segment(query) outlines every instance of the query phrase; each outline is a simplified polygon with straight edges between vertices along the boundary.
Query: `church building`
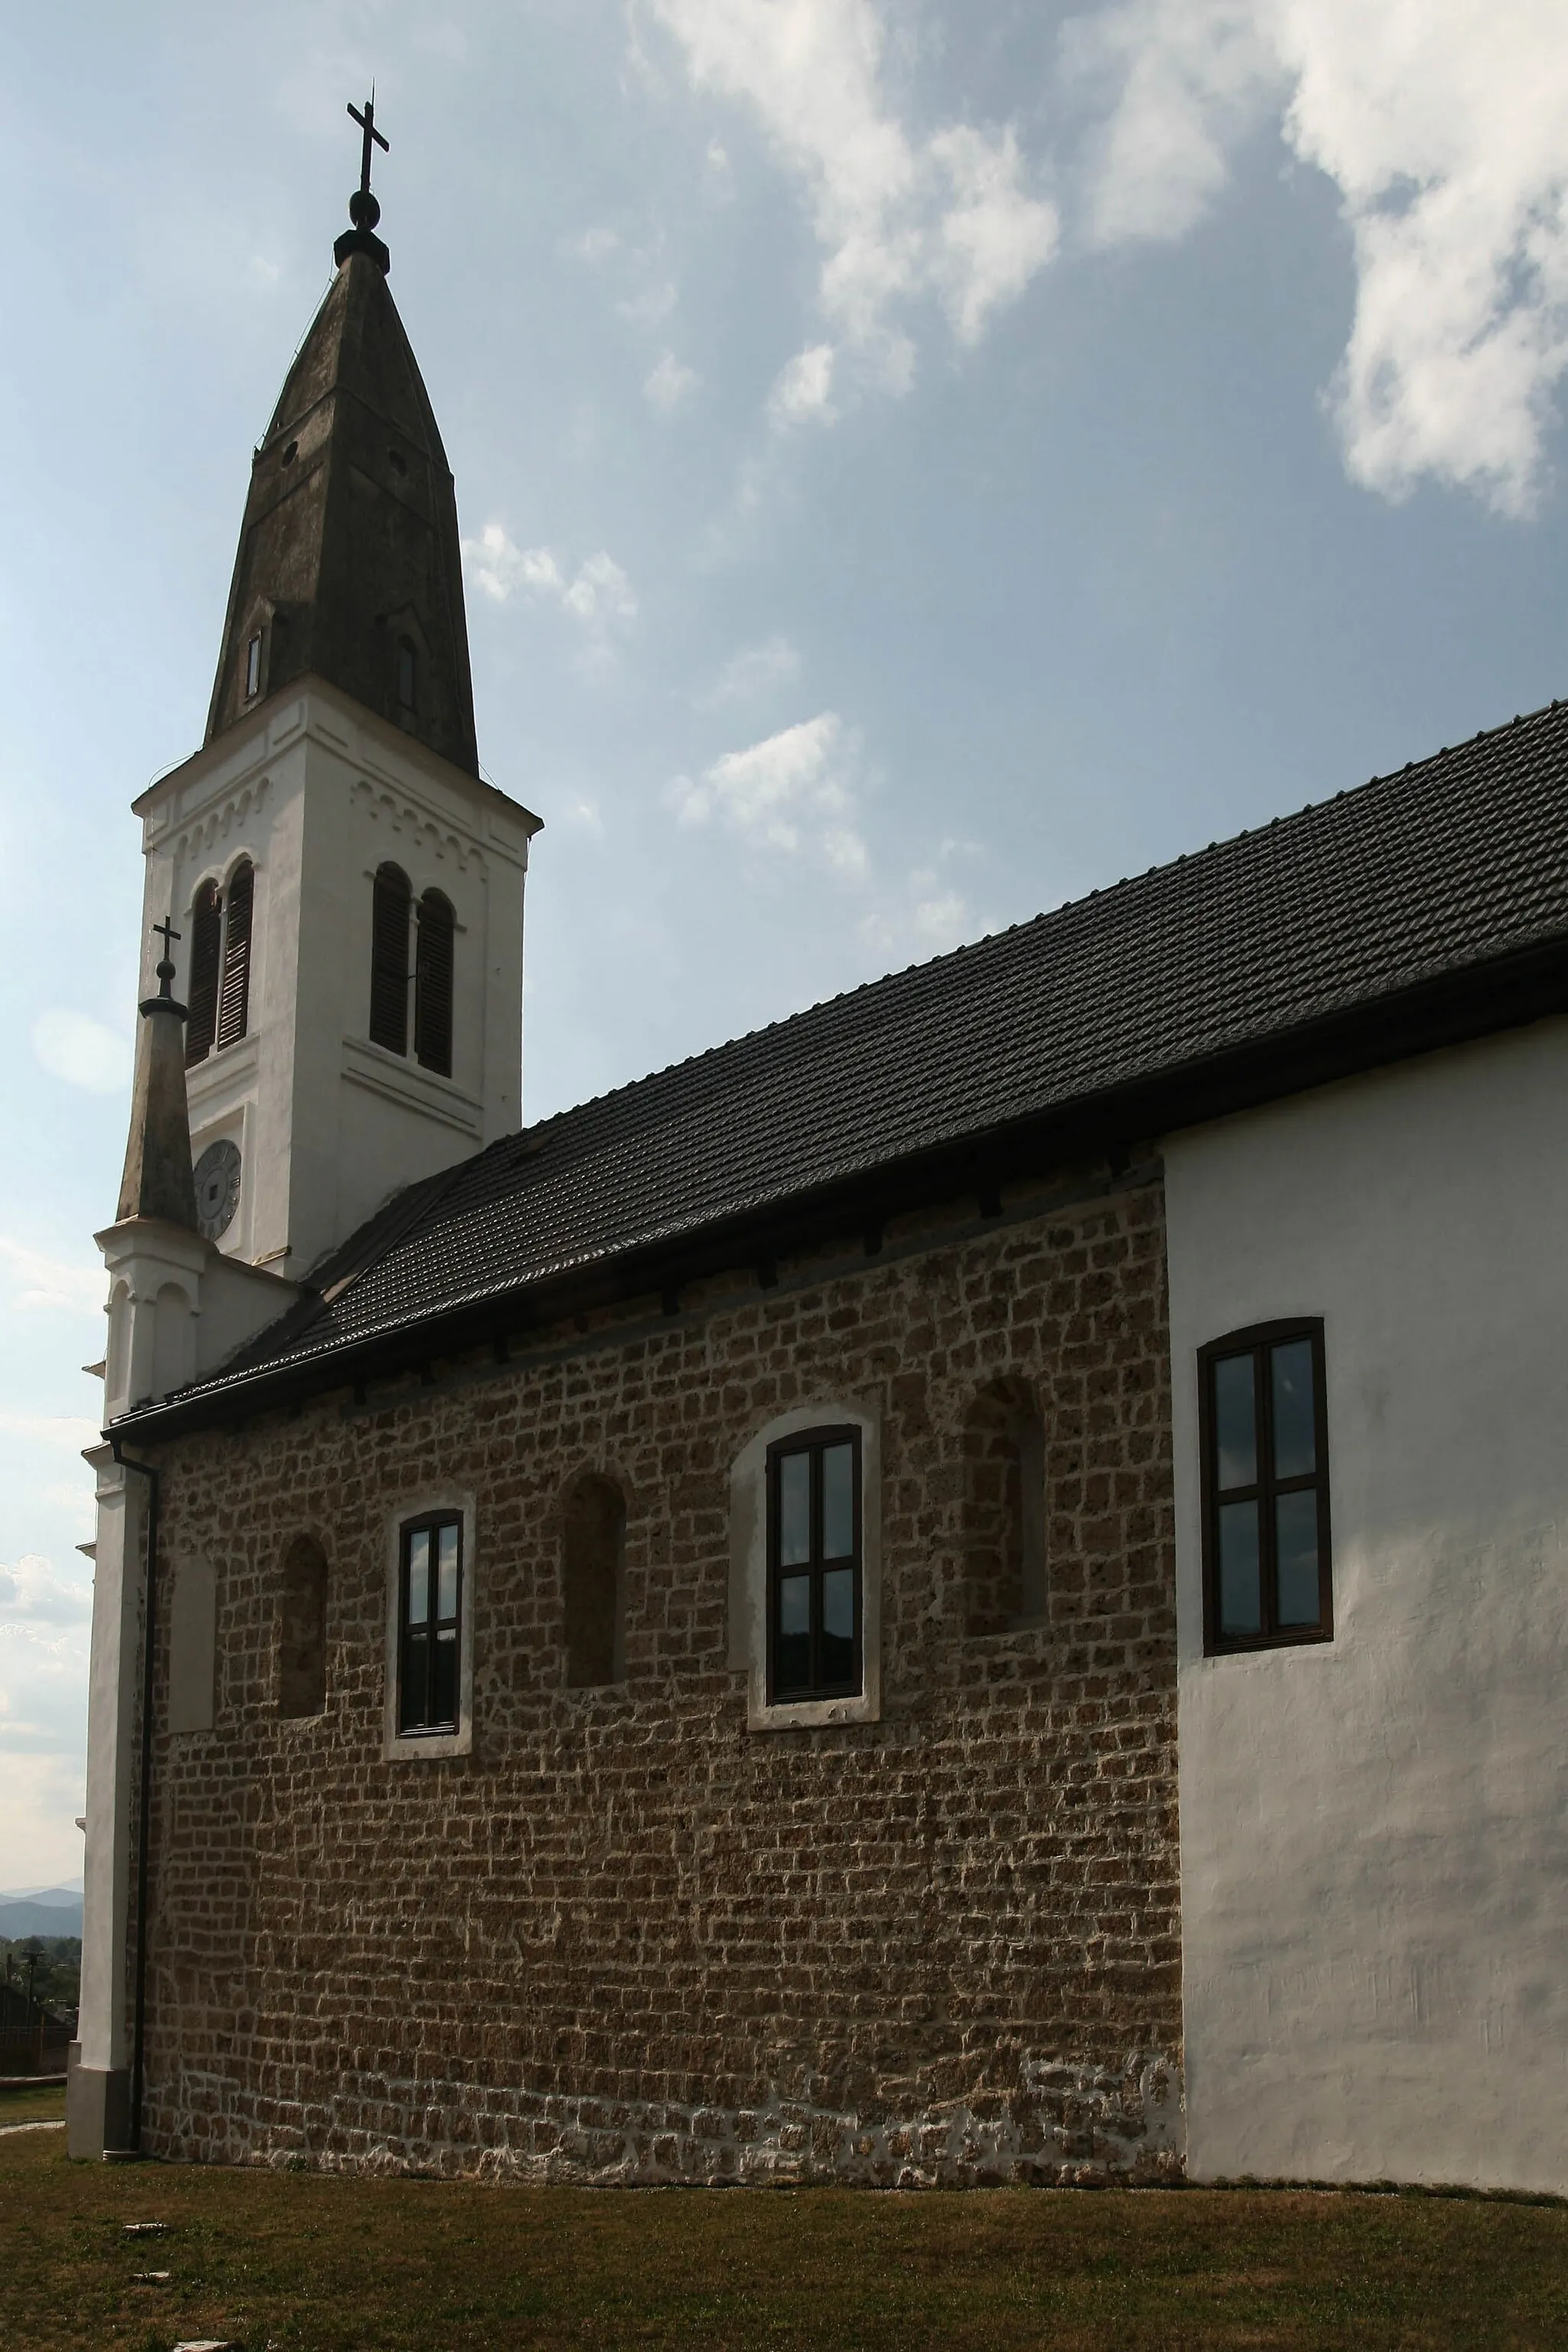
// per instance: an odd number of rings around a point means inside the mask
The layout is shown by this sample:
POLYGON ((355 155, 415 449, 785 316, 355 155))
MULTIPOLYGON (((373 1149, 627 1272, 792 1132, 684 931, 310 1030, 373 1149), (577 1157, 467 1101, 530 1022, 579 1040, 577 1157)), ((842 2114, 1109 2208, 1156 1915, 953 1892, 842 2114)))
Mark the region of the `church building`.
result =
POLYGON ((453 481, 378 237, 367 163, 331 282, 255 455, 204 746, 141 796, 147 942, 131 1136, 116 1219, 98 1236, 110 1278, 95 1565, 81 2019, 68 2091, 71 2153, 620 2183, 1394 2180, 1568 2192, 1568 705, 1557 706, 525 1128, 521 1096, 523 892, 535 816, 479 772, 453 481))

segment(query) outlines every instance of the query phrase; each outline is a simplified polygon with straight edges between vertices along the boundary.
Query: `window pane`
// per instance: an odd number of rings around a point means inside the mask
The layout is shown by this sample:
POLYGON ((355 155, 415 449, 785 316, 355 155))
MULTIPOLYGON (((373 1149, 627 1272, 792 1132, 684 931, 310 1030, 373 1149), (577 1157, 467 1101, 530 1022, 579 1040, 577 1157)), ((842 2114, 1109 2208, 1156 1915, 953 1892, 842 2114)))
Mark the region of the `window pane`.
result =
POLYGON ((405 1730, 422 1727, 426 1719, 426 1695, 428 1641, 427 1635, 421 1632, 410 1635, 405 1646, 403 1684, 400 1710, 400 1727, 405 1730))
POLYGON ((779 1559, 782 1567, 802 1564, 810 1559, 810 1454, 805 1452, 784 1455, 778 1462, 779 1495, 779 1559))
POLYGON ((1271 1350, 1275 1474, 1279 1480, 1311 1474, 1316 1466, 1311 1342, 1304 1339, 1278 1345, 1271 1350))
POLYGON ((1256 1502, 1222 1505, 1217 1513, 1220 1577, 1220 1631, 1226 1636, 1261 1632, 1261 1602, 1258 1534, 1258 1507, 1256 1502))
POLYGON ((448 1624, 457 1617, 458 1610, 458 1528, 450 1524, 436 1531, 438 1550, 437 1616, 438 1622, 448 1624))
POLYGON ((1257 1452, 1254 1358, 1250 1353, 1219 1360, 1213 1366, 1217 1486, 1223 1489, 1253 1485, 1257 1480, 1257 1452))
POLYGON ((428 1530, 419 1529, 409 1538, 408 1599, 408 1622, 411 1627, 423 1626, 427 1622, 429 1612, 430 1534, 428 1530))
POLYGON ((782 1578, 779 1586, 779 1621, 774 1659, 774 1688, 776 1694, 805 1689, 810 1685, 810 1576, 782 1578))
POLYGON ((822 1578, 823 1622, 820 1647, 820 1672, 824 1685, 841 1685, 850 1683, 854 1675, 854 1572, 853 1568, 832 1570, 822 1578))
POLYGON ((822 1455, 823 1559, 828 1559, 852 1558, 854 1549, 854 1467, 852 1445, 846 1444, 826 1447, 822 1455))
POLYGON ((1320 1591, 1317 1492, 1310 1489, 1276 1497, 1276 1520, 1279 1597, 1278 1620, 1281 1627, 1310 1626, 1320 1623, 1320 1591))
POLYGON ((427 1721, 433 1725, 457 1724, 458 1646, 454 1631, 437 1636, 432 1647, 430 1703, 427 1721))

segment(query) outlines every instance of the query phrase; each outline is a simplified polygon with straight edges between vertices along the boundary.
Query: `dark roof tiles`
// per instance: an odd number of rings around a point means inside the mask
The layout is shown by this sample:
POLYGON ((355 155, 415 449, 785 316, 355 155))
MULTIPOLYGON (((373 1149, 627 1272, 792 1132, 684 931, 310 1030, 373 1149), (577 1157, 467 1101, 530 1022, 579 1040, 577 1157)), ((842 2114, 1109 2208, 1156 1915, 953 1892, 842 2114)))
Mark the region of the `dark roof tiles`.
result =
POLYGON ((1061 1111, 1154 1074, 1179 1070, 1541 940, 1568 936, 1568 710, 1555 705, 1466 745, 817 1006, 552 1118, 402 1196, 316 1273, 321 1289, 249 1349, 241 1365, 297 1363, 460 1307, 731 1220, 1013 1122, 1061 1111))

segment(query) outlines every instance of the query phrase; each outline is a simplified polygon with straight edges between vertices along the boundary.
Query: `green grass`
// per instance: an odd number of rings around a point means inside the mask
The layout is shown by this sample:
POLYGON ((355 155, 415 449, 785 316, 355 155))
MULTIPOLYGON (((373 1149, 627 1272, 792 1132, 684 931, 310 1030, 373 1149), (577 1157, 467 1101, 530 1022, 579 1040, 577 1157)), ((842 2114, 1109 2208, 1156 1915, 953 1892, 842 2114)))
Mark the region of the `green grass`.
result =
POLYGON ((65 2091, 63 2085, 43 2086, 0 2092, 0 2128, 6 2125, 63 2120, 65 2116, 65 2091))
POLYGON ((1556 2206, 1436 2198, 1256 2191, 873 2193, 858 2191, 602 2192, 203 2168, 71 2165, 56 2135, 0 2140, 0 2341, 9 2352, 166 2352, 178 2337, 216 2336, 271 2352, 479 2352, 479 2347, 668 2347, 668 2352, 814 2352, 838 2346, 883 2352, 1174 2347, 1430 2347, 1430 2352, 1568 2345, 1568 2210, 1556 2206), (162 2239, 126 2239, 124 2222, 166 2221, 162 2239), (164 2286, 132 2283, 150 2269, 173 2273, 164 2286))

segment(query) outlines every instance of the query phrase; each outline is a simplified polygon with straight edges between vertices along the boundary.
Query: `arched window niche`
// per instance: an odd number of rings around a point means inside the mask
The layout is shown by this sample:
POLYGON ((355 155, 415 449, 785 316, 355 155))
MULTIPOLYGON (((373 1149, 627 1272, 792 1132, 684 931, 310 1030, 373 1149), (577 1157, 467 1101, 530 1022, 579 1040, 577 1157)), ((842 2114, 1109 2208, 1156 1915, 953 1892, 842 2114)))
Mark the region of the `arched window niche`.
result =
POLYGON ((444 1076, 451 1076, 452 1061, 455 936, 455 912, 449 900, 437 888, 425 891, 418 904, 415 983, 415 1039, 416 1058, 422 1066, 444 1076))
POLYGON ((409 935, 412 892, 407 876, 395 864, 383 863, 374 877, 371 995, 369 1033, 372 1042, 397 1055, 406 1055, 408 1045, 409 935))
POLYGON ((969 1636, 998 1633, 1042 1622, 1047 1613, 1044 1420, 1037 1399, 1022 1381, 1001 1377, 985 1386, 970 1403, 963 1432, 964 1622, 969 1636))
POLYGON ((600 1473, 586 1473, 568 1490, 563 1507, 563 1575, 567 1687, 585 1688, 616 1684, 625 1679, 625 1562, 626 1502, 618 1485, 600 1473))
POLYGON ((309 1534, 300 1534, 289 1542, 283 1558, 279 1633, 279 1716, 284 1719, 300 1719, 324 1712, 326 1693, 326 1618, 328 1568, 323 1548, 309 1534))

